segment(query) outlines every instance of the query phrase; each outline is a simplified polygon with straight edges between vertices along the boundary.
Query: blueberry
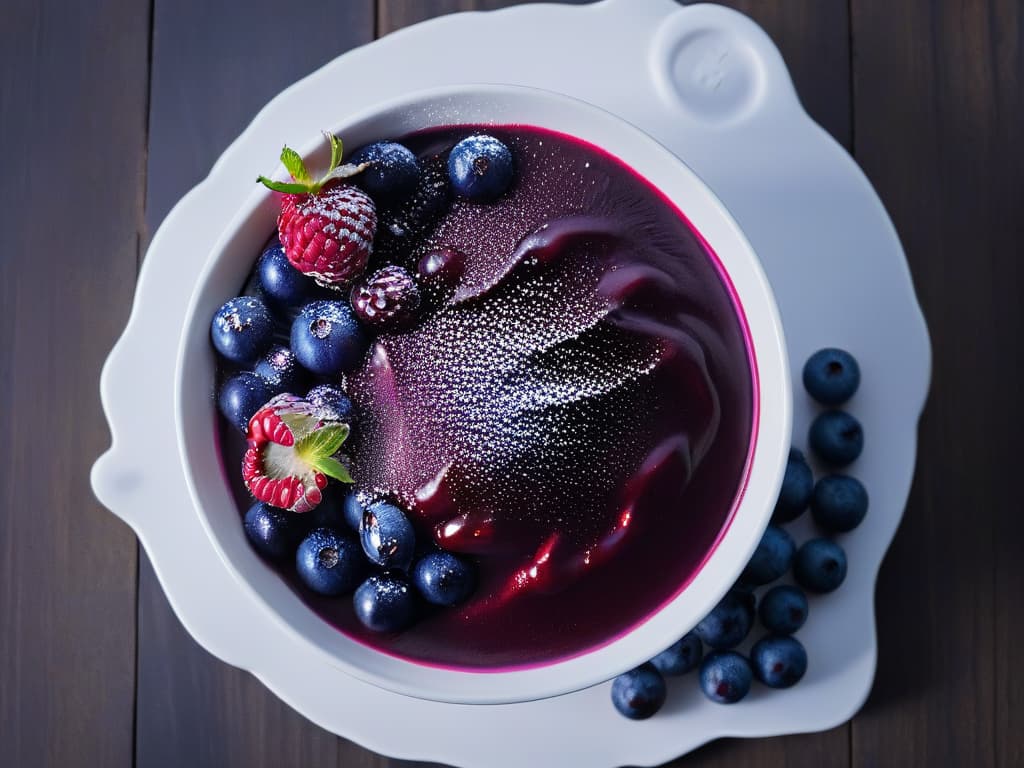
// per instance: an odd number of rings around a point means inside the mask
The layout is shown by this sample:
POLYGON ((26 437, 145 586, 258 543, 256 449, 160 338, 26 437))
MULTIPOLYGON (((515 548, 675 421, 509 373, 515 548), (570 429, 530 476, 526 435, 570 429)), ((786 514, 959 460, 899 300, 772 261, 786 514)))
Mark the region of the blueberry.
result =
POLYGON ((807 590, 818 593, 832 592, 842 584, 847 572, 847 560, 844 549, 830 539, 818 538, 807 541, 798 549, 794 563, 794 575, 798 583, 807 590))
POLYGON ((620 714, 634 720, 646 719, 657 713, 664 704, 667 694, 667 686, 661 673, 652 663, 646 663, 615 678, 611 690, 611 701, 620 714))
POLYGON ((457 194, 467 199, 475 201, 486 201, 495 199, 506 191, 511 183, 514 172, 512 153, 506 145, 494 137, 486 135, 474 135, 464 139, 454 146, 448 158, 448 172, 453 187, 457 194))
POLYGON ((806 651, 800 641, 793 637, 769 635, 758 641, 751 649, 751 664, 754 674, 759 681, 772 688, 788 688, 796 684, 805 675, 808 660, 806 651))
POLYGON ((340 532, 347 528, 344 516, 344 503, 348 493, 348 487, 338 482, 330 481, 322 491, 322 500, 315 508, 301 515, 306 524, 307 533, 317 528, 329 528, 340 532))
POLYGON ((701 640, 693 631, 685 635, 668 648, 651 659, 651 663, 664 675, 676 676, 685 674, 694 668, 701 660, 703 651, 701 640))
POLYGON ((768 525, 755 551, 741 576, 741 580, 749 584, 757 586, 775 581, 788 571, 792 563, 796 547, 792 537, 782 528, 776 525, 768 525))
POLYGON ((268 384, 261 378, 250 372, 241 372, 230 377, 222 383, 217 399, 219 410, 226 419, 244 434, 247 430, 248 422, 256 412, 273 397, 274 393, 268 384))
POLYGON ((727 593, 705 618, 695 627, 694 632, 702 641, 715 650, 721 650, 731 648, 737 645, 747 636, 753 623, 754 611, 751 593, 745 594, 735 589, 727 593))
POLYGON ((322 595, 335 596, 348 593, 355 589, 366 570, 366 564, 357 541, 330 528, 316 528, 302 540, 296 554, 296 567, 299 578, 308 588, 322 595))
POLYGON ((247 511, 244 517, 244 530, 252 546, 262 555, 275 560, 284 560, 293 556, 303 533, 304 527, 300 515, 259 501, 247 511))
POLYGON ((352 155, 349 161, 354 164, 371 163, 370 167, 364 170, 357 178, 359 184, 374 200, 380 206, 406 198, 414 191, 420 176, 420 167, 416 156, 406 147, 398 143, 386 141, 372 144, 362 148, 352 155))
POLYGON ((731 651, 719 651, 706 656, 700 668, 700 682, 703 693, 712 701, 723 704, 733 704, 744 698, 750 690, 753 674, 748 660, 738 653, 731 651))
POLYGON ((413 583, 426 601, 432 604, 451 607, 463 602, 471 595, 476 586, 476 575, 474 567, 466 561, 448 552, 440 551, 429 553, 417 562, 412 572, 413 583))
POLYGON ((368 341, 351 308, 347 301, 320 300, 306 304, 293 321, 291 329, 291 348, 301 365, 316 374, 327 376, 335 375, 353 368, 359 363, 366 350, 368 341))
POLYGON ((780 585, 772 588, 761 598, 759 609, 760 620, 765 627, 774 633, 782 635, 792 634, 803 626, 808 616, 809 609, 807 597, 802 590, 795 586, 789 585, 780 585))
POLYGON ((279 241, 275 238, 262 254, 256 266, 256 274, 259 286, 263 294, 274 305, 281 308, 297 307, 309 301, 316 291, 316 285, 312 280, 291 265, 279 241))
POLYGON ((308 392, 305 399, 312 405, 321 418, 336 420, 352 424, 354 415, 354 405, 340 386, 329 384, 322 384, 313 387, 308 392))
POLYGON ((350 529, 358 533, 360 529, 365 512, 365 507, 356 492, 351 492, 346 495, 343 501, 341 509, 344 522, 350 529))
POLYGON ((813 473, 802 453, 791 448, 778 498, 775 507, 772 520, 777 523, 784 523, 792 521, 798 517, 806 510, 811 498, 814 482, 813 473))
POLYGON ((833 348, 824 348, 813 354, 806 362, 803 369, 803 381, 805 389, 816 400, 824 405, 837 406, 848 400, 856 391, 860 382, 860 372, 858 364, 854 357, 844 350, 833 348))
POLYGON ((409 252, 411 240, 425 235, 431 231, 450 206, 451 192, 445 159, 437 155, 422 162, 422 173, 414 191, 408 199, 379 212, 378 236, 374 244, 376 251, 384 253, 390 252, 403 257, 409 252))
POLYGON ((821 478, 815 486, 811 504, 812 515, 816 523, 825 531, 839 533, 852 531, 864 520, 868 507, 868 497, 866 489, 857 479, 845 475, 833 474, 821 478))
POLYGON ((368 629, 378 632, 398 632, 411 625, 415 617, 415 598, 412 588, 400 574, 388 573, 369 577, 356 591, 353 600, 356 616, 368 629))
POLYGON ((360 529, 360 536, 364 552, 371 561, 385 568, 395 568, 405 571, 409 566, 415 551, 415 536, 412 526, 403 511, 394 505, 384 501, 378 501, 369 505, 363 517, 360 529))
POLYGON ((254 369, 254 373, 265 381, 275 394, 287 392, 292 394, 302 390, 306 374, 298 362, 291 350, 283 346, 275 345, 258 361, 254 369))
POLYGON ((830 464, 840 467, 850 464, 861 454, 864 442, 863 430, 858 420, 844 411, 831 410, 820 413, 812 423, 809 434, 809 444, 818 456, 830 464))
POLYGON ((273 321, 269 310, 260 298, 249 296, 241 296, 226 301, 214 315, 211 324, 211 339, 215 348, 224 358, 241 365, 253 364, 270 345, 273 333, 273 321))

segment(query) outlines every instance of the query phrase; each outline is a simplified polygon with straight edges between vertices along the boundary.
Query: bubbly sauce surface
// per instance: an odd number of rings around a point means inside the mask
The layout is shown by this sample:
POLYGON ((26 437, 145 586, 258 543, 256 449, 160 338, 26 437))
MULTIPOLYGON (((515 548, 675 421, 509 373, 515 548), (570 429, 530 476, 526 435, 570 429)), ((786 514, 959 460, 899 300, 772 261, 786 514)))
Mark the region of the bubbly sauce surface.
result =
MULTIPOLYGON (((480 585, 469 603, 454 609, 436 609, 400 635, 375 635, 357 623, 349 599, 323 599, 303 591, 292 574, 282 572, 304 600, 340 630, 376 648, 417 661, 459 667, 509 667, 551 662, 603 644, 641 621, 674 596, 698 568, 731 515, 742 481, 750 442, 753 405, 752 377, 743 327, 711 255, 680 213, 636 173, 605 152, 567 136, 523 125, 484 129, 508 144, 517 162, 513 190, 492 204, 455 201, 433 234, 413 249, 383 235, 376 263, 400 263, 414 273, 419 257, 432 248, 454 249, 465 259, 425 294, 427 308, 410 330, 378 336, 365 361, 346 383, 361 416, 350 450, 359 492, 396 499, 409 511, 420 541, 467 555, 479 565, 480 585)), ((443 162, 445 151, 473 130, 464 126, 429 130, 401 139, 427 164, 443 162)))

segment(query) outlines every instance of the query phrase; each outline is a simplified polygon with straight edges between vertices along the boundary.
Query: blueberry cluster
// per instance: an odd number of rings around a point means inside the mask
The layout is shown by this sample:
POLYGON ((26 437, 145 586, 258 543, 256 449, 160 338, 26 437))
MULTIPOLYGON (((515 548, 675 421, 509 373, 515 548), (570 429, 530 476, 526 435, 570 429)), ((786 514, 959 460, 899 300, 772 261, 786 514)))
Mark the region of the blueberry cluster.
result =
MULTIPOLYGON (((224 419, 252 438, 252 417, 278 395, 303 393, 316 419, 356 427, 357 414, 343 387, 344 375, 362 363, 374 332, 400 329, 414 319, 420 306, 419 283, 401 266, 386 264, 340 293, 341 284, 323 285, 323 274, 301 269, 310 253, 293 254, 280 241, 290 242, 282 229, 260 255, 246 294, 226 301, 211 320, 211 341, 222 360, 217 402, 224 419)), ((329 480, 318 506, 301 514, 258 501, 244 515, 244 532, 258 554, 278 563, 294 561, 298 578, 309 591, 327 597, 352 595, 355 614, 366 627, 377 632, 399 632, 413 623, 427 605, 450 607, 466 601, 477 586, 473 563, 418 540, 404 511, 385 498, 365 498, 329 480)), ((384 236, 408 258, 451 203, 452 194, 472 202, 490 202, 506 192, 514 174, 511 151, 494 137, 475 135, 461 141, 442 157, 422 160, 403 145, 386 140, 359 149, 351 159, 370 216, 380 212, 384 236)), ((417 274, 427 288, 454 280, 461 271, 463 254, 438 249, 423 256, 417 274)), ((319 467, 301 465, 294 450, 277 466, 263 457, 273 475, 301 473, 304 478, 319 467)), ((300 159, 287 155, 283 161, 296 178, 308 175, 300 159)), ((308 192, 308 200, 327 199, 329 177, 308 192)), ((335 253, 334 272, 358 272, 335 253)), ((332 154, 341 144, 332 136, 332 154)))
POLYGON ((337 384, 340 374, 354 367, 361 359, 370 339, 347 302, 315 297, 328 295, 312 279, 301 273, 290 264, 276 237, 264 251, 256 265, 253 294, 230 299, 215 313, 211 325, 211 342, 225 362, 225 377, 220 385, 217 400, 220 411, 228 421, 244 433, 253 414, 272 398, 283 392, 300 393, 315 383, 320 400, 329 399, 344 420, 352 416, 352 404, 337 384))
POLYGON ((810 615, 807 593, 831 593, 843 583, 848 569, 844 548, 827 536, 850 532, 862 522, 868 510, 868 494, 858 479, 837 472, 859 456, 863 447, 863 431, 857 419, 838 408, 857 391, 861 375, 855 358, 844 350, 829 348, 813 354, 804 365, 803 380, 807 393, 827 408, 813 420, 807 441, 816 457, 833 470, 817 480, 803 453, 792 448, 771 522, 737 583, 693 630, 652 660, 616 678, 610 691, 613 704, 622 715, 636 720, 651 717, 661 708, 667 695, 666 676, 680 676, 697 669, 702 692, 712 701, 724 704, 736 703, 747 695, 755 679, 769 688, 789 688, 804 676, 808 662, 807 652, 795 635, 810 615), (827 535, 803 542, 799 547, 783 525, 799 518, 809 507, 816 526, 827 535), (746 640, 758 619, 767 633, 753 644, 747 657, 735 649, 746 640), (757 591, 791 573, 796 584, 775 584, 758 596, 757 591))
POLYGON ((308 590, 326 597, 352 596, 356 616, 367 628, 379 632, 399 632, 412 624, 426 605, 452 607, 467 600, 476 587, 476 572, 471 562, 447 552, 431 548, 424 553, 419 549, 412 525, 400 508, 382 499, 366 503, 355 493, 333 485, 323 501, 313 512, 297 514, 262 503, 253 504, 244 517, 244 531, 255 550, 268 559, 281 563, 294 560, 297 577, 308 590))

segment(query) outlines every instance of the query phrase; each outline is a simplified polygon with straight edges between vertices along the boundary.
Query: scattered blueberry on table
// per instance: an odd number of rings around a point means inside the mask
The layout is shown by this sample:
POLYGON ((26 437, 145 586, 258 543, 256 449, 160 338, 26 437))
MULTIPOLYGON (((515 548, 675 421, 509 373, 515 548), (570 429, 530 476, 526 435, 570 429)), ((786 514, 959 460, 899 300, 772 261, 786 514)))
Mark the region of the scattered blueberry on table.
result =
POLYGON ((700 685, 705 695, 712 701, 722 704, 733 704, 741 700, 749 693, 754 675, 747 659, 739 653, 732 651, 718 651, 707 656, 702 663, 700 669, 700 685))
POLYGON ((808 657, 802 644, 795 637, 770 635, 761 639, 752 647, 750 658, 755 677, 761 682, 771 688, 789 688, 796 684, 804 675, 807 669, 808 657))
POLYGON ((686 674, 693 669, 700 663, 703 653, 702 641, 692 630, 668 648, 651 659, 651 663, 664 675, 671 676, 678 676, 686 674))
POLYGON ((791 585, 777 585, 768 590, 761 599, 758 610, 761 623, 768 629, 776 634, 785 635, 793 634, 801 628, 807 620, 809 612, 809 604, 805 593, 798 587, 791 585))
POLYGON ((780 578, 790 569, 797 546, 787 531, 778 525, 769 524, 749 562, 741 576, 741 581, 754 586, 758 586, 772 582, 780 578))
MULTIPOLYGON (((783 525, 799 518, 809 507, 816 526, 829 535, 852 532, 864 521, 868 508, 868 491, 857 478, 834 472, 815 479, 813 470, 802 452, 792 448, 771 521, 735 587, 700 621, 695 629, 641 667, 615 679, 611 701, 626 717, 635 717, 620 697, 637 672, 649 666, 663 675, 682 676, 699 665, 699 684, 706 697, 717 703, 733 704, 747 696, 754 680, 770 688, 789 688, 805 676, 809 657, 803 644, 794 636, 805 624, 811 611, 806 591, 822 595, 838 589, 845 579, 848 567, 845 549, 827 536, 805 541, 798 547, 783 525), (735 649, 749 635, 755 615, 769 633, 753 644, 747 657, 735 649), (775 583, 759 596, 755 590, 784 578, 790 572, 797 584, 775 583), (712 650, 704 656, 704 645, 712 650)), ((860 369, 852 354, 837 348, 825 348, 812 355, 803 368, 804 386, 812 397, 827 408, 814 419, 807 438, 811 449, 824 464, 840 468, 856 460, 863 448, 863 430, 855 416, 834 408, 846 402, 859 389, 860 369)))
POLYGON ((838 588, 845 579, 847 571, 847 561, 845 553, 841 546, 827 538, 817 538, 805 542, 797 551, 793 569, 796 580, 803 588, 816 593, 828 593, 838 588))
POLYGON ((828 410, 819 414, 811 424, 808 440, 812 450, 824 461, 836 467, 845 467, 858 458, 863 450, 864 442, 864 434, 860 422, 849 413, 839 410, 828 410))
POLYGON ((836 348, 824 348, 815 353, 806 361, 802 374, 803 384, 808 393, 818 402, 827 406, 838 406, 849 400, 858 389, 860 381, 860 370, 856 359, 847 351, 836 348))
POLYGON ((613 705, 625 717, 636 720, 646 719, 657 713, 664 704, 667 694, 667 687, 661 672, 651 663, 646 663, 615 678, 612 685, 611 694, 613 705))
POLYGON ((868 494, 862 483, 852 476, 834 474, 820 478, 815 486, 811 503, 812 516, 816 524, 825 531, 832 533, 844 533, 854 530, 863 521, 868 509, 868 494))
POLYGON ((694 631, 699 638, 710 647, 716 650, 728 649, 736 646, 746 638, 753 624, 754 611, 749 598, 738 590, 734 589, 727 593, 705 618, 698 623, 694 631))
POLYGON ((775 506, 772 520, 776 523, 786 523, 796 519, 806 510, 811 499, 814 485, 813 473, 802 452, 791 448, 789 455, 778 499, 775 506))

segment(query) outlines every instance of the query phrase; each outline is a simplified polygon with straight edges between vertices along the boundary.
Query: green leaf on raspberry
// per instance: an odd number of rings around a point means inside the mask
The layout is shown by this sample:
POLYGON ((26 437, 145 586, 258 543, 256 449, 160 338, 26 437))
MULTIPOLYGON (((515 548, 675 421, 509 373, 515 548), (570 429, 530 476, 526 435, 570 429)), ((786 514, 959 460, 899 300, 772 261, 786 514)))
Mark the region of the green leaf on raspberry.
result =
POLYGON ((296 182, 310 184, 313 180, 303 161, 302 157, 294 150, 285 145, 282 150, 280 158, 282 163, 296 182))
POLYGON ((323 133, 329 142, 331 147, 331 158, 328 172, 332 171, 340 165, 343 153, 343 144, 341 139, 330 132, 324 131, 323 133))
POLYGON ((328 456, 320 458, 310 462, 310 465, 325 475, 341 482, 346 483, 353 483, 354 481, 348 470, 340 461, 328 456))
POLYGON ((309 185, 300 183, 275 181, 263 176, 258 176, 257 181, 263 184, 271 190, 288 194, 308 194, 311 192, 309 185))
POLYGON ((348 436, 350 429, 347 423, 326 425, 302 437, 296 442, 295 449, 298 455, 310 464, 315 466, 315 460, 330 457, 339 450, 348 436))
POLYGON ((321 179, 321 185, 331 180, 348 178, 358 174, 371 165, 368 161, 367 163, 355 164, 348 163, 337 167, 333 169, 321 179))
POLYGON ((349 178, 365 170, 370 163, 357 164, 341 164, 343 146, 341 140, 332 134, 323 132, 331 147, 331 157, 330 166, 325 174, 317 180, 313 179, 299 154, 285 146, 281 154, 281 161, 292 176, 293 182, 276 181, 261 175, 256 180, 272 190, 288 194, 318 194, 326 184, 334 180, 349 178))

